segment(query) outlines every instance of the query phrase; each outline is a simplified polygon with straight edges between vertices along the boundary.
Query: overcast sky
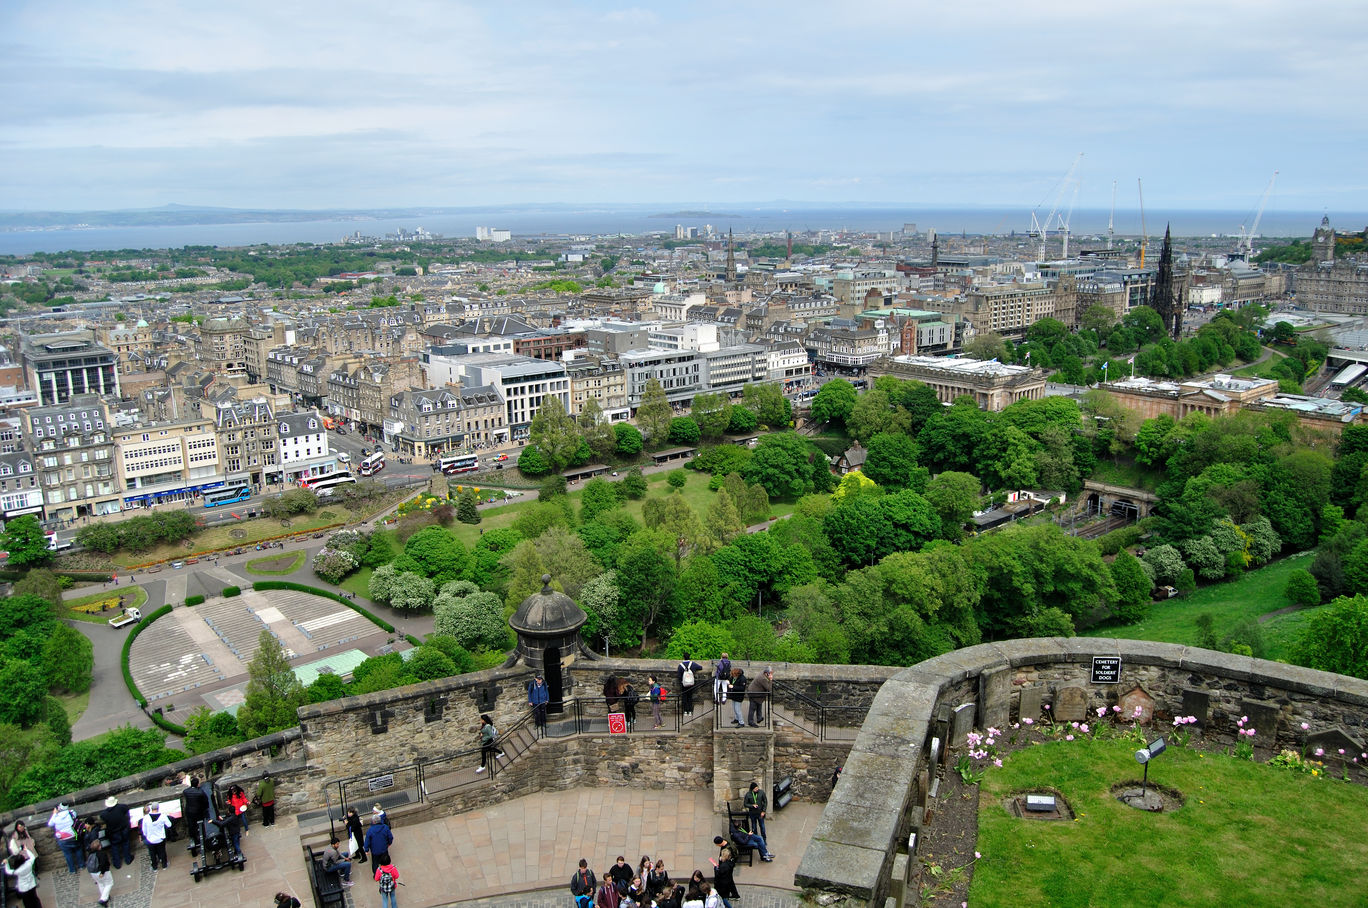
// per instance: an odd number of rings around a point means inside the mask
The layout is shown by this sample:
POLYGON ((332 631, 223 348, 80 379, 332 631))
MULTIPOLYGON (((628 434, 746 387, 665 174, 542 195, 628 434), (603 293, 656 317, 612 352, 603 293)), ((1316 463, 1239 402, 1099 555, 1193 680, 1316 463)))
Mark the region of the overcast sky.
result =
POLYGON ((0 59, 4 102, 0 142, 0 209, 99 209, 182 204, 285 208, 465 205, 550 201, 719 203, 779 200, 884 202, 917 205, 1048 205, 1080 151, 1078 207, 1107 208, 1118 180, 1118 207, 1134 207, 1137 177, 1144 177, 1146 207, 1254 209, 1275 169, 1280 172, 1269 210, 1368 210, 1368 94, 1361 89, 1368 48, 1368 4, 1358 0, 1203 0, 1131 2, 798 2, 572 3, 348 2, 88 2, 1 0, 0 59))

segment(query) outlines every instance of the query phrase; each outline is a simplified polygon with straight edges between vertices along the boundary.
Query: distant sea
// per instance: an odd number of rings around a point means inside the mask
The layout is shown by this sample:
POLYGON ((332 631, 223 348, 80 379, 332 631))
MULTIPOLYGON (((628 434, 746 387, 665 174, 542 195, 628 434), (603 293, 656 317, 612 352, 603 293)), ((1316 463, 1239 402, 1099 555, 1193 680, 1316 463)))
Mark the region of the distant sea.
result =
MULTIPOLYGON (((676 224, 700 228, 710 223, 717 234, 733 229, 737 234, 837 230, 856 232, 895 231, 913 223, 922 234, 932 227, 942 235, 1026 233, 1030 224, 1030 210, 1003 208, 748 207, 723 205, 711 210, 661 207, 562 206, 470 209, 401 218, 334 217, 306 220, 21 230, 0 231, 0 255, 22 255, 39 252, 177 248, 188 245, 239 246, 301 242, 333 243, 358 231, 368 237, 421 228, 448 238, 473 237, 476 225, 510 229, 515 236, 629 234, 667 233, 672 236, 676 224)), ((1232 236, 1253 219, 1250 212, 1180 210, 1147 212, 1147 227, 1151 237, 1161 236, 1167 222, 1178 236, 1232 236)), ((1258 233, 1264 237, 1309 237, 1325 212, 1265 212, 1258 233)), ((1073 244, 1091 242, 1105 234, 1108 211, 1074 211, 1072 223, 1073 244)), ((1358 230, 1368 223, 1368 213, 1330 212, 1331 223, 1341 230, 1358 230)), ((1141 230, 1138 212, 1117 212, 1115 230, 1117 236, 1138 235, 1141 230)))

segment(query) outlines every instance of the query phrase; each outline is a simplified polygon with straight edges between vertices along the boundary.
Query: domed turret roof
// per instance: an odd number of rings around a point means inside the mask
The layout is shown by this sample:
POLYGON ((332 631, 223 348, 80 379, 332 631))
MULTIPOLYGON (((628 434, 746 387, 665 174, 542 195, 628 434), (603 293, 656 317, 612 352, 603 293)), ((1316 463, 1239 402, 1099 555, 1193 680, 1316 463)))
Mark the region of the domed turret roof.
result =
POLYGON ((510 626, 517 632, 540 636, 550 636, 570 633, 579 629, 588 620, 586 615, 569 596, 550 587, 550 575, 545 573, 542 577, 543 586, 541 591, 526 598, 510 619, 510 626))

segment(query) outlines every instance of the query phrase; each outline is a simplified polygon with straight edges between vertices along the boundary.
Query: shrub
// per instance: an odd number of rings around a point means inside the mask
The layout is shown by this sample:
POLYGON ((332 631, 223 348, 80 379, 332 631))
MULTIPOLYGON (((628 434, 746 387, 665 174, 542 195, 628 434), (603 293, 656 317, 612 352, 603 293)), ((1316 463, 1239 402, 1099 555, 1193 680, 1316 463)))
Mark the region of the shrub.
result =
POLYGON ((318 552, 313 561, 313 570, 316 575, 325 581, 336 584, 340 582, 343 578, 357 569, 359 565, 358 560, 352 552, 344 549, 336 550, 325 548, 318 552))
POLYGON ((672 488, 681 489, 687 484, 687 475, 683 469, 677 469, 669 472, 667 476, 667 482, 672 488))
POLYGON ((237 597, 241 592, 241 588, 235 585, 223 588, 222 595, 225 598, 237 597))
POLYGON ((205 602, 205 596, 199 594, 195 594, 186 597, 185 604, 188 607, 196 606, 205 602))
POLYGON ((1101 553, 1105 556, 1115 555, 1123 549, 1127 549, 1137 544, 1146 531, 1136 523, 1102 535, 1096 540, 1101 553))

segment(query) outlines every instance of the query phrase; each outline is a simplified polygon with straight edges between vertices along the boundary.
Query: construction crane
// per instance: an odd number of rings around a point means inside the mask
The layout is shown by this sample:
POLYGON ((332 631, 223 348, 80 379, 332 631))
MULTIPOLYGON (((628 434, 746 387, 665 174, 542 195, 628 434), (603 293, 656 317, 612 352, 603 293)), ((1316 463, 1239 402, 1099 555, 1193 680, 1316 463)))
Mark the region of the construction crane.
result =
POLYGON ((1142 233, 1140 247, 1139 266, 1142 270, 1145 266, 1145 260, 1147 244, 1147 229, 1145 219, 1143 199, 1143 186, 1142 179, 1137 178, 1137 182, 1139 190, 1140 213, 1142 222, 1142 233))
POLYGON ((1067 215, 1063 218, 1061 230, 1062 236, 1062 258, 1067 259, 1069 254, 1069 243, 1071 218, 1076 202, 1079 191, 1079 184, 1076 182, 1074 186, 1074 192, 1069 207, 1067 215))
POLYGON ((1237 246, 1237 254, 1242 256, 1247 261, 1252 260, 1252 243, 1258 229, 1265 207, 1275 183, 1279 171, 1275 171, 1265 190, 1257 208, 1250 231, 1246 234, 1244 224, 1241 225, 1239 238, 1237 246))
MULTIPOLYGON (((1043 221, 1037 219, 1037 212, 1044 202, 1043 198, 1032 212, 1031 217, 1031 227, 1028 236, 1039 239, 1039 260, 1044 261, 1046 257, 1046 243, 1048 231, 1056 221, 1060 206, 1064 193, 1071 183, 1075 183, 1074 175, 1083 157, 1083 153, 1079 153, 1069 170, 1056 186, 1051 209, 1043 221)), ((1065 226, 1061 220, 1061 230, 1065 226)))
POLYGON ((1113 248, 1115 203, 1116 197, 1117 181, 1114 180, 1110 215, 1107 230, 1106 250, 1110 250, 1113 248))

